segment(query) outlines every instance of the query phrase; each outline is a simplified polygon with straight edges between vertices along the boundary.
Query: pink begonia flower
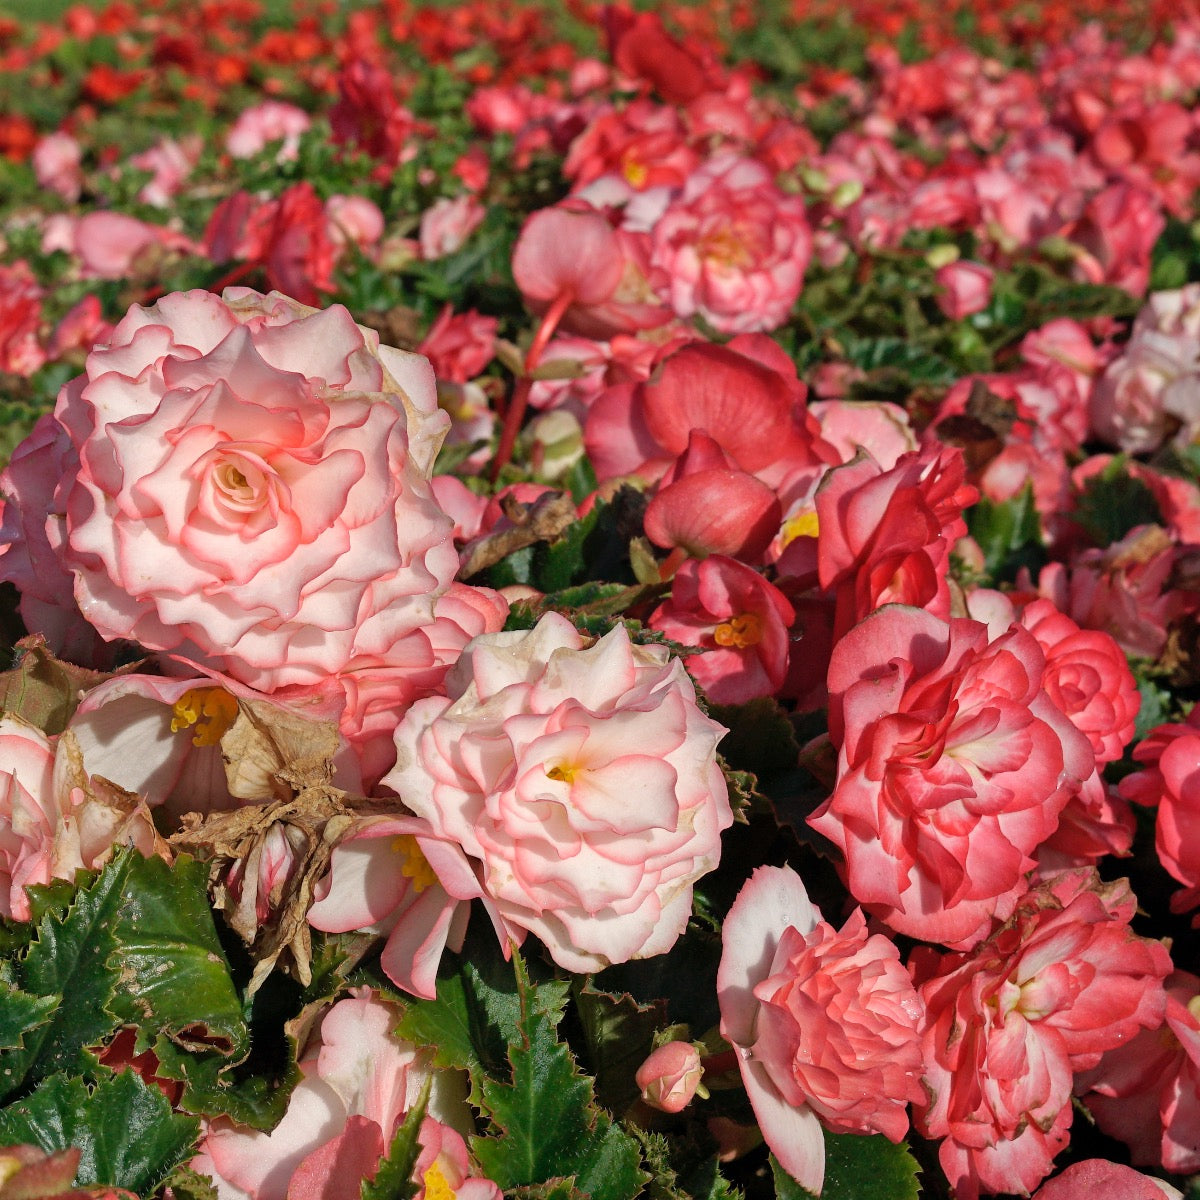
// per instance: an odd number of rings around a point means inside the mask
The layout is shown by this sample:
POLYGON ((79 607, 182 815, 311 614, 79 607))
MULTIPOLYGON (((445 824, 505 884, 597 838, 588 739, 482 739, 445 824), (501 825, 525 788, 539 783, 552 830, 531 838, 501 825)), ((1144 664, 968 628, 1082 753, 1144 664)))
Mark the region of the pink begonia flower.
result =
POLYGON ((58 358, 75 350, 90 351, 97 342, 106 341, 111 335, 113 326, 105 320, 98 296, 89 293, 77 303, 59 320, 47 344, 47 353, 50 358, 58 358))
POLYGON ((114 331, 112 343, 89 354, 84 374, 63 388, 55 412, 79 457, 79 470, 66 495, 66 541, 61 560, 76 576, 76 597, 89 621, 107 638, 127 638, 207 664, 261 690, 319 682, 360 655, 379 656, 433 618, 433 607, 459 567, 447 518, 431 496, 428 476, 448 420, 437 408, 428 361, 384 346, 338 305, 317 313, 284 297, 230 288, 223 299, 199 291, 168 296, 149 309, 134 306, 114 331))
POLYGON ((796 614, 783 594, 756 571, 732 559, 715 554, 701 561, 689 558, 675 575, 670 598, 656 609, 648 621, 649 626, 681 644, 700 647, 703 653, 691 655, 686 662, 689 671, 712 702, 719 704, 741 704, 755 698, 774 694, 781 687, 787 670, 790 627, 796 614))
POLYGON ((608 105, 595 116, 571 143, 563 165, 564 175, 579 189, 604 176, 616 175, 636 190, 680 187, 698 163, 697 153, 688 140, 688 130, 679 111, 641 96, 620 107, 608 105))
POLYGON ((468 238, 483 221, 486 211, 476 198, 468 193, 454 198, 441 198, 422 214, 418 237, 422 257, 426 260, 433 260, 453 254, 463 246, 468 238))
POLYGON ((168 208, 198 160, 203 144, 199 137, 192 136, 179 141, 169 138, 161 139, 149 149, 130 157, 129 165, 139 170, 151 172, 152 178, 138 191, 138 200, 142 203, 161 208, 168 208))
POLYGON ((450 1126, 427 1116, 421 1126, 418 1137, 421 1150, 414 1165, 413 1180, 420 1185, 413 1200, 485 1200, 501 1200, 501 1189, 490 1180, 472 1174, 466 1144, 461 1133, 450 1126))
POLYGON ((654 228, 651 264, 662 269, 670 279, 665 296, 679 317, 699 316, 723 333, 770 331, 783 324, 800 294, 813 245, 802 198, 781 193, 767 168, 755 160, 721 152, 695 170, 654 228))
POLYGON ((993 640, 984 624, 960 617, 945 621, 923 610, 890 605, 871 614, 836 643, 829 668, 830 732, 839 751, 837 784, 832 795, 808 821, 842 850, 846 882, 855 900, 900 933, 965 948, 987 934, 994 918, 1007 919, 1023 893, 1036 847, 1052 833, 1069 798, 1095 770, 1092 746, 1042 690, 1045 655, 1032 635, 1018 625, 993 640))
POLYGON ((959 321, 986 308, 990 302, 994 277, 992 269, 974 262, 957 261, 938 268, 934 276, 935 282, 941 290, 936 297, 937 308, 951 321, 959 321))
POLYGON ((668 951, 682 932, 690 915, 693 884, 720 861, 720 834, 733 820, 715 749, 724 729, 701 713, 683 665, 658 646, 633 645, 623 624, 591 643, 562 616, 549 612, 531 630, 476 637, 447 679, 448 697, 417 701, 396 731, 397 766, 383 779, 431 829, 417 842, 445 889, 457 899, 482 898, 504 946, 532 932, 544 942, 555 961, 570 971, 586 971, 668 951))
POLYGON ((431 999, 436 996, 436 975, 444 948, 460 949, 466 928, 470 905, 448 894, 426 859, 417 837, 430 833, 427 823, 412 817, 384 815, 359 819, 333 851, 328 874, 317 884, 307 918, 312 927, 330 933, 361 931, 387 936, 381 957, 381 968, 396 985, 409 993, 431 999))
POLYGON ((75 220, 70 231, 70 249, 80 260, 82 274, 88 278, 121 279, 134 272, 140 260, 152 258, 155 252, 180 251, 188 254, 196 249, 190 239, 164 226, 149 224, 122 213, 103 211, 92 211, 75 220))
POLYGON ((451 304, 447 303, 417 348, 417 352, 429 358, 438 381, 464 383, 480 375, 494 357, 498 324, 497 318, 483 315, 473 309, 454 314, 451 304))
POLYGON ((836 449, 843 463, 849 462, 863 449, 885 472, 893 467, 902 455, 918 449, 918 443, 907 414, 900 406, 884 401, 854 401, 843 399, 822 399, 809 404, 808 408, 818 421, 822 438, 836 449))
POLYGON ((960 450, 934 447, 902 456, 886 471, 865 453, 824 476, 815 496, 818 570, 821 587, 836 596, 835 637, 845 633, 857 622, 884 604, 897 603, 924 608, 938 616, 949 616, 948 562, 953 544, 967 532, 962 512, 978 497, 975 489, 965 482, 965 464, 960 450))
POLYGON ((665 473, 643 516, 646 536, 655 544, 667 548, 679 546, 695 557, 717 554, 752 562, 759 561, 780 527, 781 507, 775 492, 753 475, 741 469, 704 430, 696 429, 690 433, 688 446, 665 473))
POLYGON ((382 237, 385 229, 385 218, 377 205, 366 197, 358 195, 333 195, 326 200, 324 206, 328 235, 336 251, 340 252, 350 244, 366 250, 376 245, 382 237))
POLYGON ((701 1082, 703 1071, 699 1051, 692 1043, 672 1041, 660 1046, 649 1055, 635 1073, 635 1083, 641 1092, 642 1100, 651 1107, 660 1111, 674 1114, 682 1111, 702 1087, 701 1082))
POLYGON ((1075 249, 1073 276, 1083 282, 1116 286, 1139 298, 1145 293, 1150 277, 1151 253, 1166 222, 1158 202, 1150 193, 1127 183, 1115 183, 1091 198, 1079 218, 1070 224, 1064 233, 1075 249))
POLYGON ((1047 1182, 1034 1194, 1033 1200, 1096 1200, 1099 1196, 1109 1200, 1183 1200, 1183 1194, 1169 1183, 1144 1174, 1122 1164, 1100 1159, 1089 1159, 1075 1163, 1047 1182))
POLYGON ((39 369, 47 360, 38 336, 42 313, 41 307, 43 291, 24 260, 8 265, 0 265, 0 372, 8 372, 27 377, 39 369))
POLYGON ((78 200, 82 190, 83 178, 81 166, 82 158, 82 149, 76 139, 68 133, 61 131, 41 137, 33 150, 31 160, 38 184, 59 196, 70 205, 78 200))
POLYGON ((1099 1127, 1111 1136, 1128 1144, 1135 1164, 1161 1167, 1175 1174, 1191 1174, 1200 1169, 1200 979, 1185 971, 1174 971, 1166 981, 1166 1011, 1163 1026, 1142 1031, 1130 1041, 1105 1053, 1097 1067, 1077 1077, 1076 1092, 1099 1127))
POLYGON ((43 635, 53 653, 76 662, 100 668, 111 663, 112 650, 93 626, 86 621, 74 597, 74 576, 61 562, 61 551, 65 536, 64 497, 75 472, 75 460, 69 436, 49 412, 40 417, 28 437, 18 445, 0 476, 0 488, 7 498, 0 521, 0 541, 6 548, 0 559, 0 578, 15 585, 20 593, 19 611, 27 629, 43 635))
MULTIPOLYGON (((1164 748, 1158 761, 1163 787, 1158 806, 1155 845, 1160 862, 1168 873, 1185 887, 1171 897, 1172 911, 1186 912, 1200 905, 1200 735, 1190 735, 1173 738, 1164 748)), ((1200 924, 1200 916, 1194 923, 1200 924)))
POLYGON ((803 1187, 820 1194, 825 1170, 823 1125, 836 1132, 880 1133, 897 1142, 908 1132, 907 1104, 921 1099, 919 1032, 924 1010, 893 942, 882 934, 868 937, 861 911, 855 909, 839 933, 821 918, 798 875, 789 868, 759 867, 741 890, 724 923, 717 986, 722 1035, 734 1046, 742 1078, 766 1143, 781 1164, 803 1187))
POLYGON ((944 1139, 938 1156, 958 1200, 975 1200, 980 1192, 1030 1191, 1049 1173, 1054 1156, 1068 1143, 1073 1072, 1094 1068, 1104 1053, 1161 1022, 1166 1002, 1162 983, 1172 966, 1163 944, 1136 936, 1128 926, 1137 904, 1125 880, 1104 884, 1092 869, 1062 872, 1027 893, 1007 923, 969 953, 940 955, 928 946, 915 949, 910 965, 928 1013, 923 1040, 927 1100, 916 1107, 916 1126, 923 1136, 944 1139))
POLYGON ((26 885, 48 883, 53 876, 52 864, 55 828, 59 815, 53 783, 54 752, 47 737, 39 730, 12 717, 0 717, 0 916, 23 921, 30 918, 30 906, 25 890, 26 885))
MULTIPOLYGON (((330 1008, 320 1023, 320 1039, 305 1052, 299 1064, 303 1078, 293 1092, 283 1120, 269 1133, 242 1128, 222 1116, 206 1123, 198 1154, 188 1165, 213 1179, 220 1200, 289 1200, 302 1195, 310 1200, 357 1200, 363 1180, 373 1178, 397 1128, 419 1096, 432 1068, 431 1054, 395 1037, 396 1010, 364 988, 330 1008)), ((414 1177, 426 1185, 436 1180, 448 1149, 452 1174, 466 1174, 465 1156, 453 1153, 462 1137, 440 1123, 462 1123, 465 1108, 463 1083, 451 1073, 436 1072, 430 1104, 429 1131, 423 1124, 419 1139, 423 1145, 437 1147, 431 1160, 417 1166, 425 1174, 414 1177)), ((499 1200, 499 1191, 491 1185, 477 1200, 499 1200)))
POLYGON ((311 118, 305 111, 292 104, 275 100, 265 100, 242 111, 226 136, 225 147, 230 155, 239 159, 253 157, 275 141, 281 143, 276 155, 276 162, 290 161, 297 157, 300 138, 311 127, 311 118))

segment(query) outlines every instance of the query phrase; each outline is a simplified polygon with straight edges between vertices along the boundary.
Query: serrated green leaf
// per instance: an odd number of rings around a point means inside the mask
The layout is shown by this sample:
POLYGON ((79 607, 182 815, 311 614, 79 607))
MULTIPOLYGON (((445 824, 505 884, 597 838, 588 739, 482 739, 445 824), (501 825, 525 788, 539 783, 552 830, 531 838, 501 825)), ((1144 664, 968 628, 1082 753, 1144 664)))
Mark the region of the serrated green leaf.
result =
POLYGON ((589 983, 574 988, 573 997, 576 1011, 584 1032, 583 1052, 586 1065, 595 1078, 596 1099, 614 1113, 620 1114, 638 1097, 638 1089, 634 1079, 637 1069, 653 1049, 654 1033, 667 1023, 665 1002, 641 1003, 628 994, 617 995, 595 990, 589 983))
POLYGON ((491 1136, 473 1139, 473 1149, 487 1177, 504 1189, 534 1185, 558 1178, 574 1177, 576 1189, 597 1200, 632 1200, 646 1182, 636 1142, 593 1103, 592 1082, 579 1073, 566 1045, 558 1041, 555 1030, 561 1015, 567 985, 559 983, 534 985, 528 980, 518 955, 514 955, 521 1012, 516 1038, 510 1044, 511 1082, 485 1078, 480 1083, 480 1105, 496 1130, 491 1136))
POLYGON ((131 1071, 124 1071, 90 1089, 80 1080, 55 1075, 45 1080, 31 1095, 0 1112, 0 1145, 31 1143, 48 1152, 76 1147, 82 1151, 77 1176, 78 1185, 107 1185, 125 1188, 139 1194, 149 1194, 191 1152, 199 1131, 199 1121, 174 1113, 163 1094, 131 1071))
POLYGON ((728 1181, 721 1172, 719 1160, 715 1154, 700 1163, 690 1171, 680 1176, 680 1183, 686 1194, 696 1200, 742 1200, 742 1191, 728 1181))
POLYGON ((995 579, 1001 576, 1013 565, 1012 560, 1017 553, 1032 545, 1040 548, 1041 534, 1040 521, 1031 485, 1027 484, 1019 494, 1009 500, 996 503, 983 497, 965 513, 969 531, 983 552, 986 572, 995 579))
POLYGON ((799 757, 800 749, 793 726, 787 714, 773 697, 761 697, 740 705, 709 705, 709 714, 729 731, 720 741, 720 752, 726 763, 734 770, 752 772, 758 779, 793 769, 799 757))
MULTIPOLYGON (((920 1189, 917 1177, 919 1168, 906 1143, 893 1143, 881 1135, 838 1135, 825 1130, 826 1165, 820 1200, 918 1200, 920 1189)), ((816 1200, 815 1194, 798 1185, 771 1154, 770 1160, 778 1200, 816 1200)))
POLYGON ((386 1155, 380 1164, 373 1179, 363 1181, 361 1188, 361 1200, 410 1200, 422 1186, 412 1179, 415 1164, 421 1149, 418 1138, 428 1105, 432 1081, 431 1075, 426 1081, 418 1102, 408 1111, 403 1122, 396 1130, 386 1155))
POLYGON ((61 1001, 61 995, 34 995, 20 990, 0 980, 0 1050, 20 1049, 27 1035, 46 1023, 61 1001))
POLYGON ((509 1189, 509 1200, 588 1200, 585 1194, 577 1190, 573 1178, 557 1178, 538 1184, 509 1189))

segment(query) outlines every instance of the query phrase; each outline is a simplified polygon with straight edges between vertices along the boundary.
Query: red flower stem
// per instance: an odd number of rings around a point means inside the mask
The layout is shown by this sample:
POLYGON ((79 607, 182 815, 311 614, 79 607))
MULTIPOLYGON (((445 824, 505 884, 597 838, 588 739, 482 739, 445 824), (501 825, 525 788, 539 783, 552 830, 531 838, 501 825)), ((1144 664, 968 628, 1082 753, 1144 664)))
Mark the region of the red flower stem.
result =
POLYGON ((549 341, 562 318, 574 299, 574 289, 567 288, 560 292, 543 317, 524 359, 524 374, 517 380, 505 412, 500 441, 492 464, 490 479, 495 483, 503 466, 509 462, 525 413, 532 384, 531 372, 536 368, 549 341))

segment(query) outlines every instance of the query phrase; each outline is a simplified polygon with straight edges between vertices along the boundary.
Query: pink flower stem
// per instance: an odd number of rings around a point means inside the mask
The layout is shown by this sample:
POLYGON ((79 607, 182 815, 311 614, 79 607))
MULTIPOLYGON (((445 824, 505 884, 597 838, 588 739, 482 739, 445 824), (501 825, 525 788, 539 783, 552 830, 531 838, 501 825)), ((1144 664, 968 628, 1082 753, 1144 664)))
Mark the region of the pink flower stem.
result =
POLYGON ((574 289, 567 288, 560 292, 544 315, 524 359, 524 373, 516 382, 506 410, 499 444, 491 467, 490 478, 495 483, 503 466, 510 461, 515 442, 524 417, 532 384, 531 372, 536 368, 549 341, 562 318, 574 299, 574 289))

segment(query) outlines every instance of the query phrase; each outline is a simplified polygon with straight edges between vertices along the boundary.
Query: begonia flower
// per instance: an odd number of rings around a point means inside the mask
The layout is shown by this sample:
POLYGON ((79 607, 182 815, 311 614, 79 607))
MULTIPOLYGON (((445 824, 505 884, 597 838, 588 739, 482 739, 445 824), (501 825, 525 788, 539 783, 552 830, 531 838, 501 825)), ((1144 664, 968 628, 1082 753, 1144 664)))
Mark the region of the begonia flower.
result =
POLYGON ((721 833, 733 819, 715 748, 724 730, 701 713, 683 666, 661 647, 633 645, 623 624, 590 645, 563 616, 549 612, 529 631, 484 635, 469 643, 447 681, 447 697, 419 700, 408 712, 396 733, 397 765, 383 780, 431 830, 417 842, 447 893, 459 899, 482 898, 504 946, 532 931, 567 970, 584 971, 665 952, 676 942, 690 915, 693 883, 719 862, 721 833))

